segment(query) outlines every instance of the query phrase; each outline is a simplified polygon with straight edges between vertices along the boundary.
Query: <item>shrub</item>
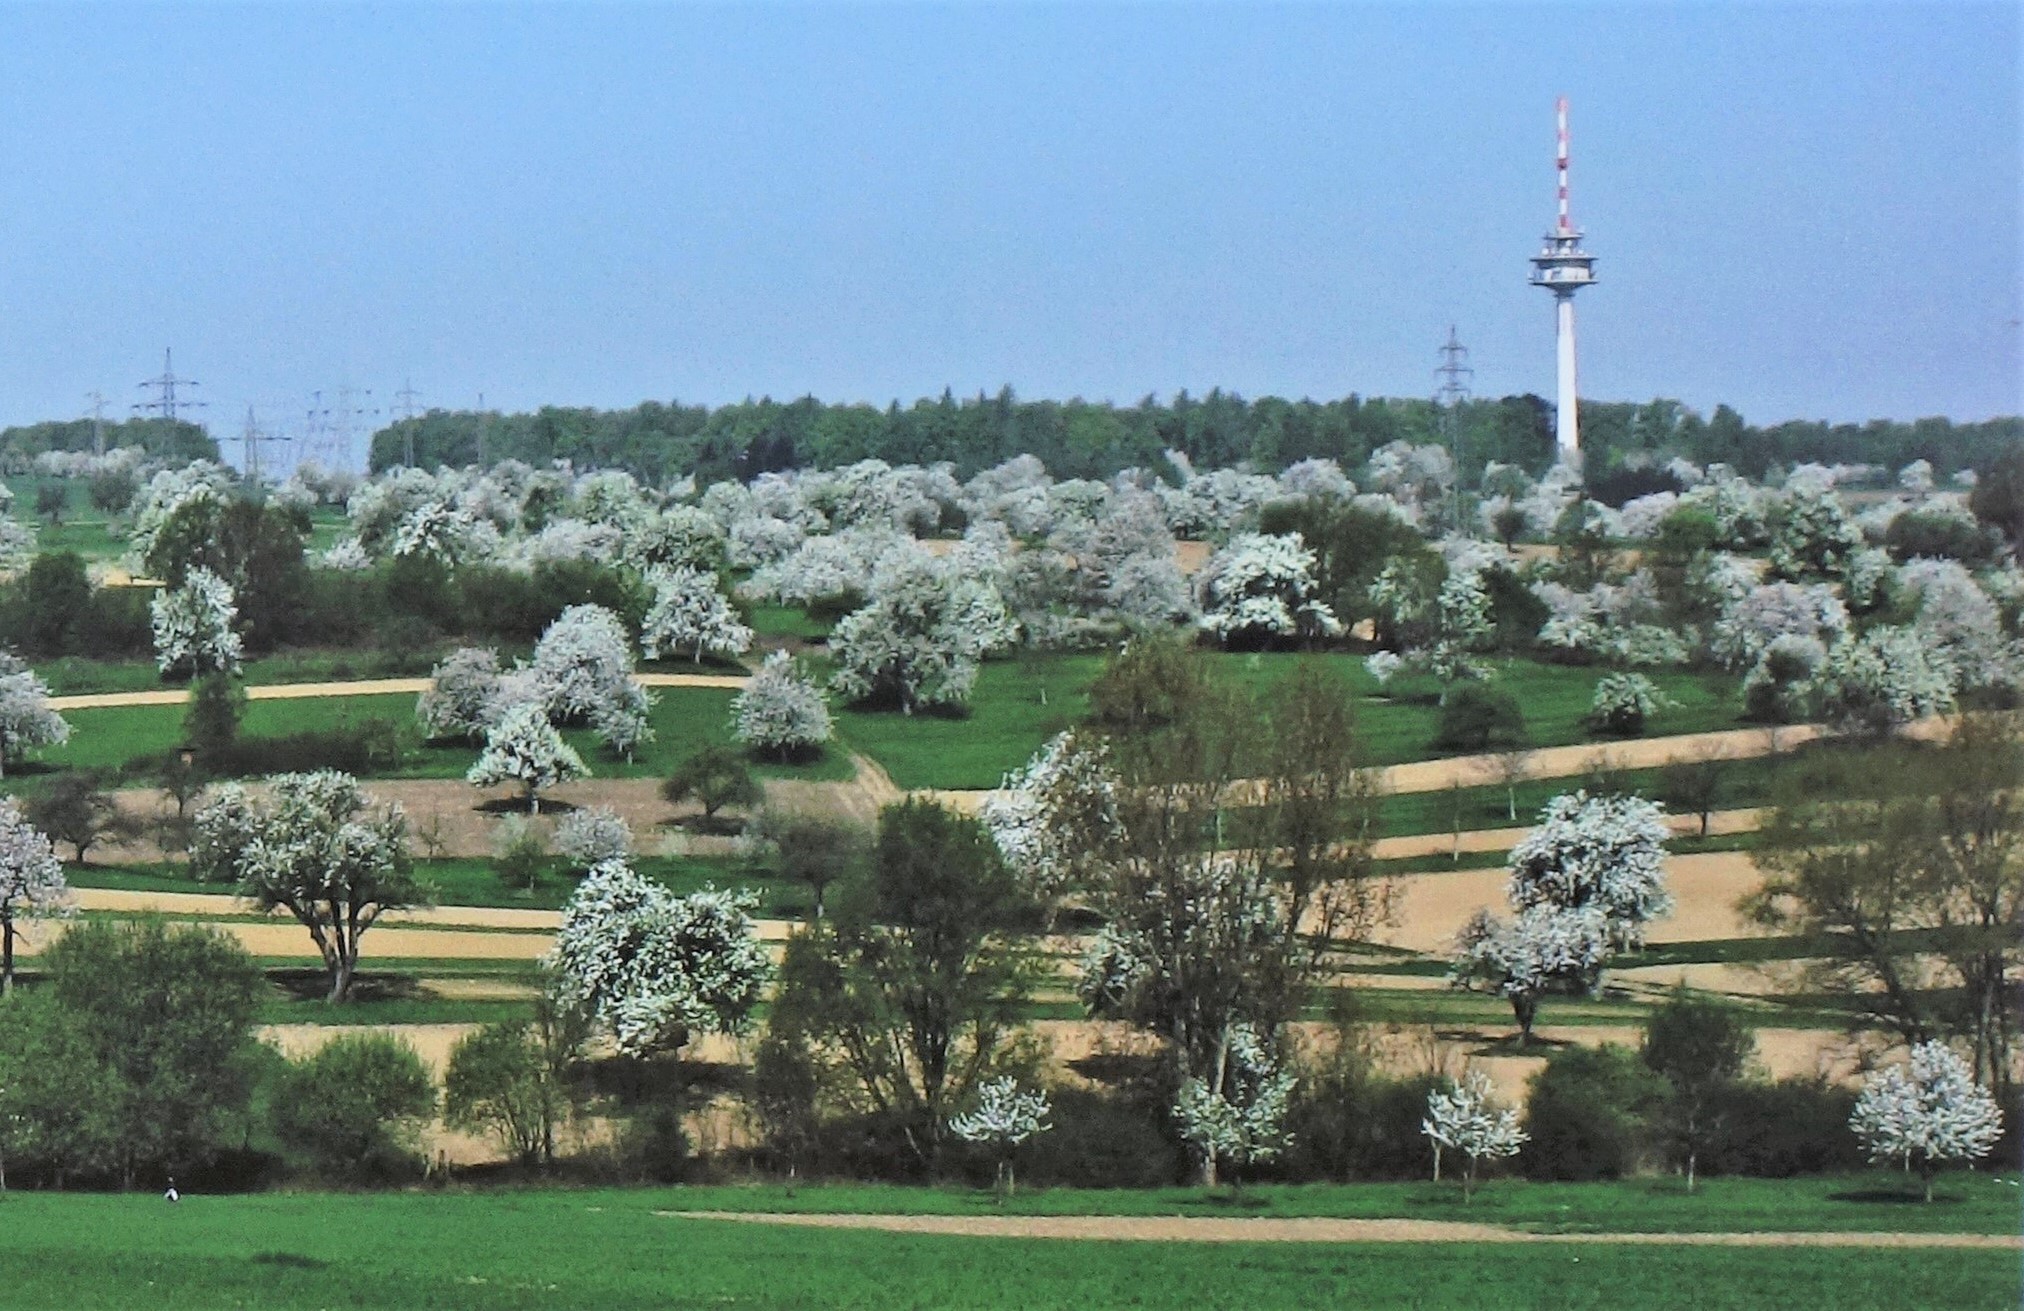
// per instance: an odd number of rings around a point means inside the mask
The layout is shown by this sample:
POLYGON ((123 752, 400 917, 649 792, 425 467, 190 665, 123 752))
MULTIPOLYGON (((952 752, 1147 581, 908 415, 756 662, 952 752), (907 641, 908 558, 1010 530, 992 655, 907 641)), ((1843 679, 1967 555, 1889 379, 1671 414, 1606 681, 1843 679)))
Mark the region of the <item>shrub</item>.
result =
POLYGON ((1971 518, 1956 514, 1911 510, 1895 516, 1886 531, 1884 543, 1896 560, 1903 562, 1918 558, 1949 558, 1973 565, 1987 560, 1994 552, 1998 539, 1997 533, 1971 518))
POLYGON ((436 1091, 418 1055, 405 1041, 378 1033, 355 1033, 338 1036, 304 1060, 292 1062, 282 1076, 273 1108, 274 1128, 285 1144, 304 1153, 319 1169, 335 1174, 371 1177, 394 1176, 411 1168, 423 1125, 436 1109, 436 1091))
POLYGON ((1432 746, 1444 750, 1480 751, 1496 747, 1517 747, 1526 739, 1523 713, 1515 697, 1506 692, 1473 683, 1464 683, 1450 689, 1441 709, 1438 728, 1432 746))
POLYGON ((1529 1083, 1525 1128, 1529 1138, 1519 1157, 1524 1174, 1533 1179, 1590 1180, 1621 1177, 1636 1170, 1647 1152, 1647 1117, 1662 1094, 1663 1083, 1634 1052, 1612 1043, 1598 1047, 1572 1046, 1554 1054, 1529 1083))
POLYGON ((1648 677, 1636 673, 1611 673, 1601 678, 1596 685, 1589 720, 1595 731, 1623 736, 1642 735, 1650 714, 1672 703, 1648 677))
POLYGON ((1702 1163, 1707 1172, 1778 1178, 1857 1169, 1864 1161, 1860 1146, 1848 1127, 1856 1092, 1818 1078, 1795 1077, 1773 1082, 1743 1082, 1724 1088, 1714 1107, 1724 1130, 1702 1163))
POLYGON ((1092 1188, 1140 1188, 1170 1185, 1185 1176, 1189 1163, 1156 1116, 1115 1095, 1084 1089, 1062 1089, 1051 1092, 1053 1130, 1032 1140, 1022 1150, 1022 1175, 1040 1185, 1092 1188))

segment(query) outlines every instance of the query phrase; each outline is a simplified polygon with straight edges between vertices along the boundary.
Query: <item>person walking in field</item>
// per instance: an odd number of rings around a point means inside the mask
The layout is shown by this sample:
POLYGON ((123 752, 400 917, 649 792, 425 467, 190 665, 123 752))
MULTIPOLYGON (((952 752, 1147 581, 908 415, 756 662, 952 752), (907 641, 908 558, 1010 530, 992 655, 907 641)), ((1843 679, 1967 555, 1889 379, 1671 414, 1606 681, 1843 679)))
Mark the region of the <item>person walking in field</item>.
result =
POLYGON ((164 1200, 172 1204, 180 1202, 180 1194, 173 1178, 170 1177, 164 1196, 164 1200))

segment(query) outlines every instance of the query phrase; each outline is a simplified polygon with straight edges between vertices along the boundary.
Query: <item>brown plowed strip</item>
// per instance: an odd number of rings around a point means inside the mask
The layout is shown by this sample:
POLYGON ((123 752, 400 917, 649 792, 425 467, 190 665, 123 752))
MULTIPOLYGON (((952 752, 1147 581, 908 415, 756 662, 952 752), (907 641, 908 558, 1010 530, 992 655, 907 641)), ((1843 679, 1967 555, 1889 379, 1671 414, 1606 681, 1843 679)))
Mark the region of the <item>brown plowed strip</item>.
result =
POLYGON ((1824 1232, 1649 1233, 1534 1233, 1490 1224, 1402 1219, 994 1216, 823 1214, 657 1211, 657 1215, 675 1218, 961 1236, 1121 1241, 1355 1243, 1568 1243, 1689 1246, 1954 1248, 2024 1250, 2024 1238, 2009 1235, 1824 1232))
MULTIPOLYGON (((418 695, 431 687, 431 679, 423 677, 248 686, 245 691, 249 700, 279 700, 403 694, 418 695)), ((184 704, 191 696, 188 688, 157 688, 136 691, 58 696, 49 699, 50 709, 61 710, 184 704)), ((643 672, 634 676, 645 687, 691 687, 740 689, 750 680, 744 675, 643 672)))

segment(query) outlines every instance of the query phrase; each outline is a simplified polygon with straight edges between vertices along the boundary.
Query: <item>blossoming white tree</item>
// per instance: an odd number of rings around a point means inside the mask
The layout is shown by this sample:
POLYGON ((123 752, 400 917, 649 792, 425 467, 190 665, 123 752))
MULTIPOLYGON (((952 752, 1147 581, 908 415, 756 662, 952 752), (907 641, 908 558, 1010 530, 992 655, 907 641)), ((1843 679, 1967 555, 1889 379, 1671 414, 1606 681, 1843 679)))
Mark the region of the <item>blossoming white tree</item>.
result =
POLYGON ((497 653, 484 648, 461 648, 452 652, 433 670, 431 688, 420 695, 417 705, 417 717, 430 737, 480 739, 501 714, 501 674, 497 653))
POLYGON ((557 824, 554 834, 554 850, 578 869, 586 870, 609 861, 629 859, 633 851, 633 836, 626 820, 610 807, 599 806, 573 810, 557 824))
POLYGON ((152 629, 158 667, 163 673, 186 672, 197 678, 212 672, 238 673, 243 649, 241 639, 233 626, 237 614, 236 599, 230 584, 209 569, 199 566, 189 570, 181 587, 158 592, 150 602, 152 629))
POLYGON ((1519 916, 1509 924, 1480 911, 1459 935, 1450 980, 1455 987, 1486 983, 1511 1001, 1524 1043, 1529 1041, 1540 997, 1552 992, 1594 991, 1608 952, 1641 946, 1648 923, 1670 911, 1673 902, 1664 885, 1664 811, 1655 803, 1632 796, 1595 796, 1579 791, 1552 799, 1542 812, 1540 824, 1512 849, 1508 898, 1519 916))
POLYGON ((838 623, 828 643, 836 668, 830 686, 852 701, 887 700, 910 714, 918 707, 960 705, 968 700, 984 655, 1012 640, 1012 623, 995 588, 974 579, 954 576, 929 560, 908 560, 880 573, 870 602, 838 623))
POLYGON ((1601 732, 1630 736, 1642 734, 1649 716, 1674 703, 1644 674, 1619 672, 1604 675, 1598 682, 1593 695, 1590 714, 1590 723, 1601 732))
POLYGON ((1223 642, 1310 638, 1337 635, 1343 630, 1331 608, 1319 598, 1314 572, 1316 558, 1296 534, 1240 533, 1212 557, 1198 581, 1202 605, 1201 626, 1223 642))
POLYGON ((508 781, 518 782, 524 789, 530 813, 539 813, 539 792, 547 786, 589 776, 589 770, 577 752, 560 736, 539 704, 523 703, 507 711, 487 732, 484 749, 465 777, 469 782, 481 788, 508 781))
POLYGON ((774 971, 751 915, 756 900, 747 892, 707 889, 681 898, 640 876, 622 861, 609 861, 592 868, 568 903, 548 964, 555 972, 561 997, 578 1005, 611 1036, 619 1051, 634 1055, 678 1050, 696 1035, 743 1032, 774 971))
POLYGON ((655 596, 642 624, 641 645, 645 657, 651 659, 684 651, 694 662, 700 664, 705 653, 730 660, 750 649, 754 631, 743 623, 719 589, 715 573, 684 565, 654 570, 649 576, 655 596))
POLYGON ((1479 1162, 1515 1156, 1526 1139, 1516 1111, 1496 1105, 1489 1079, 1481 1070, 1471 1070, 1448 1090, 1436 1088, 1430 1092, 1421 1131, 1434 1143, 1434 1180, 1440 1179, 1442 1149, 1462 1151, 1468 1161, 1463 1182, 1465 1202, 1471 1197, 1479 1162))
POLYGON ((1829 649, 1805 692, 1815 715, 1842 731, 1881 734, 1920 717, 1948 712, 1954 706, 1957 676, 1945 654, 1910 627, 1878 626, 1859 636, 1846 636, 1829 649))
POLYGON ((20 760, 25 751, 35 746, 60 745, 67 741, 71 731, 69 723, 49 706, 48 688, 30 668, 5 651, 0 651, 0 776, 4 776, 7 765, 20 760))
POLYGON ((36 534, 32 527, 21 523, 0 511, 0 574, 12 573, 25 567, 31 560, 35 552, 36 534))
POLYGON ((22 920, 71 914, 70 892, 52 841, 26 820, 18 802, 12 798, 0 799, 0 992, 10 992, 13 984, 15 946, 22 920))
POLYGON ((996 1159, 996 1189, 1005 1196, 1017 1188, 1013 1168, 1013 1155, 1021 1144, 1051 1128, 1048 1118, 1051 1108, 1043 1090, 1026 1091, 1009 1075, 986 1081, 978 1087, 976 1107, 968 1113, 956 1115, 949 1120, 949 1130, 962 1141, 990 1147, 996 1159))
POLYGON ((629 756, 634 745, 653 737, 647 721, 653 698, 633 676, 632 646, 623 622, 612 611, 597 605, 574 605, 564 610, 538 640, 529 668, 533 684, 549 718, 557 724, 589 723, 614 750, 629 756))
POLYGON ((833 723, 826 697, 814 680, 801 671, 785 651, 769 652, 759 671, 733 699, 733 731, 738 740, 750 749, 783 759, 818 748, 833 736, 833 723))
POLYGON ((397 804, 373 810, 356 777, 335 770, 274 776, 268 800, 256 800, 237 785, 226 785, 219 797, 195 816, 199 839, 192 858, 199 878, 237 882, 240 894, 263 911, 284 908, 310 933, 330 977, 329 1001, 344 999, 354 979, 362 937, 384 912, 429 902, 429 891, 415 878, 404 813, 397 804))
POLYGON ((1966 1064, 1942 1042, 1930 1041, 1913 1047, 1908 1065, 1891 1065, 1869 1075, 1857 1100, 1849 1123, 1873 1160, 1900 1160, 1907 1171, 1916 1168, 1922 1180, 1925 1201, 1931 1203, 1934 1177, 1945 1162, 1976 1159, 1989 1153, 2002 1134, 2001 1116, 1993 1097, 1974 1081, 1966 1064))
POLYGON ((1103 854, 1091 849, 1086 837, 1116 830, 1116 794, 1119 783, 1108 767, 1101 741, 1087 742, 1065 733, 1057 735, 1024 765, 1005 776, 1000 788, 986 799, 979 815, 1007 862, 1035 903, 1052 913, 1083 876, 1089 863, 1103 854))
POLYGON ((1230 1030, 1227 1043, 1227 1066, 1220 1089, 1200 1077, 1191 1077, 1181 1085, 1173 1111, 1184 1139, 1194 1146, 1202 1161, 1202 1185, 1216 1187, 1221 1166, 1240 1167, 1272 1160, 1292 1143, 1284 1123, 1297 1077, 1282 1068, 1248 1024, 1236 1024, 1230 1030))

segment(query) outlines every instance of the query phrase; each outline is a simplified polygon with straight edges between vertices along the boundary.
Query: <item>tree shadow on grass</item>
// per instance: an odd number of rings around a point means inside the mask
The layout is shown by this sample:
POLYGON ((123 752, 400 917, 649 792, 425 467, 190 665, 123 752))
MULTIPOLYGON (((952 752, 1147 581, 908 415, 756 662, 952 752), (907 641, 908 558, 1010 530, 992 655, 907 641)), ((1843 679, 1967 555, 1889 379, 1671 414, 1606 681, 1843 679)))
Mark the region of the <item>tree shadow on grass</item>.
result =
MULTIPOLYGON (((490 815, 531 815, 524 798, 509 798, 493 798, 482 801, 472 808, 478 812, 490 815)), ((537 816, 561 816, 582 808, 573 803, 557 799, 542 798, 537 816)))
POLYGON ((1827 1194, 1827 1200, 1885 1207, 1903 1207, 1916 1208, 1957 1206, 1964 1200, 1960 1197, 1936 1191, 1930 1204, 1926 1203, 1917 1185, 1908 1185, 1903 1188, 1881 1186, 1846 1190, 1827 1194))

